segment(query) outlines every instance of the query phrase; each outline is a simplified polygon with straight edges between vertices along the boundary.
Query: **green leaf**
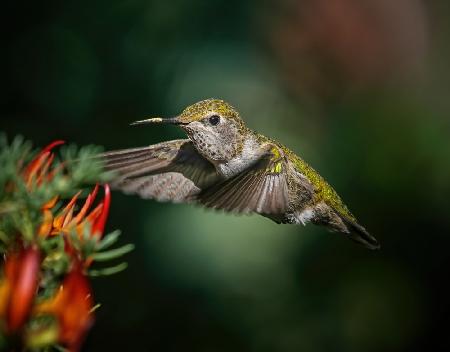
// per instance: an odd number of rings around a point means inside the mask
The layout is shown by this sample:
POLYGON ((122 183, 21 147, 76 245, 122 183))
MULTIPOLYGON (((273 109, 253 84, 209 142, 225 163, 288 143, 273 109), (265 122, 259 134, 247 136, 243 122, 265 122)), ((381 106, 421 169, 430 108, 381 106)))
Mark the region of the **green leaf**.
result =
POLYGON ((132 244, 128 244, 121 247, 107 251, 101 252, 96 253, 92 255, 92 258, 96 261, 106 261, 120 257, 134 249, 134 245, 132 244))
POLYGON ((101 251, 105 249, 110 247, 112 245, 117 241, 119 236, 121 235, 121 231, 120 230, 116 230, 108 234, 97 244, 96 249, 97 251, 101 251))
POLYGON ((126 265, 128 264, 124 262, 120 264, 115 266, 102 269, 94 270, 90 270, 88 271, 88 275, 92 277, 105 276, 107 276, 115 274, 120 272, 126 269, 128 265, 126 265))

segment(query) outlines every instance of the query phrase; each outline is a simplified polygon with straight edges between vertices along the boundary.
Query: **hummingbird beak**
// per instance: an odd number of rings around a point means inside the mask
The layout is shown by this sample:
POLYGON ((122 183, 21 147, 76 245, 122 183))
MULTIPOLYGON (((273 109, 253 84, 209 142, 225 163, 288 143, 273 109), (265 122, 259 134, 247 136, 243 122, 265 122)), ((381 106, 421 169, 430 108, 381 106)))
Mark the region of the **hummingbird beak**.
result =
POLYGON ((164 118, 158 117, 146 119, 144 120, 136 121, 130 124, 130 125, 134 125, 151 124, 158 123, 172 124, 179 125, 184 123, 179 120, 178 116, 170 118, 164 118))

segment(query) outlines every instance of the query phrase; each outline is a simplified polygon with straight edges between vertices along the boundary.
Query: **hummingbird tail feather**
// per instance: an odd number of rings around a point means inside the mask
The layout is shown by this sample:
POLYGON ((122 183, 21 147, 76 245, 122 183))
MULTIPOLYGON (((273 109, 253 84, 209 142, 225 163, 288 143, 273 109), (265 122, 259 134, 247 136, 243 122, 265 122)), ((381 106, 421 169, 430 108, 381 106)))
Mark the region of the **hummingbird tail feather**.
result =
POLYGON ((368 232, 364 227, 358 224, 353 216, 349 212, 346 214, 336 209, 336 208, 325 203, 318 203, 314 209, 314 217, 312 220, 313 223, 326 226, 331 231, 345 234, 350 239, 364 246, 369 249, 379 249, 380 246, 377 240, 371 235, 368 232))
POLYGON ((348 235, 349 235, 350 239, 356 242, 365 246, 366 248, 375 250, 380 248, 380 245, 376 239, 371 235, 368 232, 364 227, 353 221, 343 216, 341 218, 344 223, 349 231, 348 235))

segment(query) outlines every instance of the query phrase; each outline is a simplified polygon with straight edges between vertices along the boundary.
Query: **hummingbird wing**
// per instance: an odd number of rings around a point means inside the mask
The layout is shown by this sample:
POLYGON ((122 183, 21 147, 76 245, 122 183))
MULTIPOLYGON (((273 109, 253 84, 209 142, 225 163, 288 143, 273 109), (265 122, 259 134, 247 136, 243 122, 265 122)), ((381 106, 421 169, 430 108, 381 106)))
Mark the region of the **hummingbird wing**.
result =
POLYGON ((287 182, 287 166, 283 153, 277 146, 270 144, 267 152, 255 163, 250 167, 234 177, 228 180, 215 184, 203 191, 198 196, 198 201, 205 206, 210 208, 239 213, 251 213, 253 212, 265 215, 279 215, 284 214, 289 203, 288 187, 287 182))
POLYGON ((203 189, 216 182, 219 177, 213 165, 198 153, 189 139, 184 139, 165 142, 145 147, 108 152, 101 155, 105 162, 106 169, 114 171, 117 175, 111 186, 128 194, 136 194, 146 199, 155 199, 160 201, 184 202, 189 201, 203 189))

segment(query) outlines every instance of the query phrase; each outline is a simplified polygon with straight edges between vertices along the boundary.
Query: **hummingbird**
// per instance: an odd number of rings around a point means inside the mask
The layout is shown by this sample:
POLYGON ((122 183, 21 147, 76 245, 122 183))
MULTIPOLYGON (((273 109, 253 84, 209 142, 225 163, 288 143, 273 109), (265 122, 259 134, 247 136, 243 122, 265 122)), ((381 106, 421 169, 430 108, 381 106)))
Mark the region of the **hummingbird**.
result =
POLYGON ((107 170, 114 171, 115 178, 111 184, 111 188, 120 190, 127 194, 135 194, 145 199, 152 199, 163 202, 186 203, 197 203, 205 207, 238 214, 259 214, 278 223, 304 225, 309 222, 324 226, 330 230, 344 235, 370 249, 379 249, 378 241, 360 225, 336 192, 320 175, 299 156, 285 146, 248 128, 237 110, 228 103, 219 99, 207 99, 188 106, 178 116, 167 118, 156 117, 135 122, 131 125, 157 124, 170 124, 179 126, 188 135, 186 139, 171 140, 148 146, 107 152, 102 155, 107 170))

